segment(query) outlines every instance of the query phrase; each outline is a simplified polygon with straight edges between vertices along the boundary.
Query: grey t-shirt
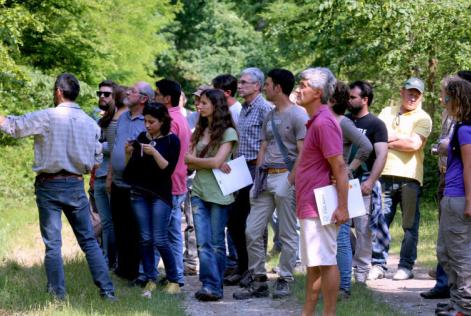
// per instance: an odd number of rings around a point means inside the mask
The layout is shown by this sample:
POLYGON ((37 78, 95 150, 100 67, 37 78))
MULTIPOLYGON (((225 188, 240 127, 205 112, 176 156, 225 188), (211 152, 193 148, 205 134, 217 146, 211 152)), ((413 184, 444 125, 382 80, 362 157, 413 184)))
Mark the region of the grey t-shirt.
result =
POLYGON ((306 132, 306 124, 308 120, 308 116, 305 110, 299 106, 293 104, 291 107, 281 112, 274 109, 266 116, 262 128, 262 139, 268 143, 264 158, 264 163, 270 165, 284 164, 284 158, 279 148, 273 133, 271 119, 273 115, 275 125, 277 128, 282 141, 287 149, 289 158, 294 161, 298 157, 297 141, 304 139, 306 132))

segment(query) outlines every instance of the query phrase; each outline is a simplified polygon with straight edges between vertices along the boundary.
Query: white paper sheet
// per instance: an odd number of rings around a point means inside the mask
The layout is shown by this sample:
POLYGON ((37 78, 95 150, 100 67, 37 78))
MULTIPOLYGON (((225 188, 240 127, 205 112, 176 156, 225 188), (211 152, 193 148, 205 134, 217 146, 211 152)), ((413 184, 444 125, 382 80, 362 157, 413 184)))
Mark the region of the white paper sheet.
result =
MULTIPOLYGON (((338 205, 336 189, 334 185, 331 185, 320 188, 314 189, 314 193, 321 222, 322 225, 327 225, 332 223, 331 221, 332 215, 338 205)), ((361 187, 358 179, 353 179, 349 181, 348 200, 348 208, 349 218, 353 218, 367 214, 361 191, 361 187)))
POLYGON ((223 173, 221 170, 217 169, 212 170, 215 177, 224 196, 239 190, 253 183, 253 180, 248 167, 244 155, 237 158, 228 162, 228 163, 232 171, 228 174, 223 173))

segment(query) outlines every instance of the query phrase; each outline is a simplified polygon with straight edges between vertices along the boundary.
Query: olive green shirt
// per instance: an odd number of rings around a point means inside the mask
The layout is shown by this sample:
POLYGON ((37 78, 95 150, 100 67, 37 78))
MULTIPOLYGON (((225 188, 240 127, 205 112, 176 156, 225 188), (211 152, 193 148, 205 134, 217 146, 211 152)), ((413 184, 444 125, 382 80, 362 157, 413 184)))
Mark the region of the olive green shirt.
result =
MULTIPOLYGON (((204 201, 224 205, 228 205, 234 202, 234 196, 231 194, 224 196, 211 169, 198 169, 193 180, 192 192, 192 196, 196 196, 204 201)), ((237 151, 238 136, 236 130, 233 128, 227 128, 224 133, 221 141, 218 147, 211 149, 205 156, 206 159, 215 156, 221 144, 229 142, 233 142, 232 155, 228 155, 227 160, 230 160, 231 156, 237 151)), ((196 145, 196 153, 198 156, 207 144, 204 143, 200 140, 196 145)))

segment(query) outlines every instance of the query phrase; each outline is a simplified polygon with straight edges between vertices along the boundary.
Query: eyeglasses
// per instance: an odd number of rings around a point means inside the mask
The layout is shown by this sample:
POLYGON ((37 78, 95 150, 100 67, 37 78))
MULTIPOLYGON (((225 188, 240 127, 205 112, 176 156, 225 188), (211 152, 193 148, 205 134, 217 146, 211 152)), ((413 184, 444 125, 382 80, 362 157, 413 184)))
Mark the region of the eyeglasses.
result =
POLYGON ((241 85, 254 84, 258 82, 253 81, 252 82, 243 80, 239 80, 241 81, 237 81, 239 82, 237 83, 241 85))
POLYGON ((400 119, 401 113, 397 113, 397 114, 394 119, 393 121, 393 125, 394 123, 396 127, 400 125, 400 119))
POLYGON ((112 93, 112 92, 96 91, 96 96, 99 97, 103 96, 105 97, 109 97, 112 93))

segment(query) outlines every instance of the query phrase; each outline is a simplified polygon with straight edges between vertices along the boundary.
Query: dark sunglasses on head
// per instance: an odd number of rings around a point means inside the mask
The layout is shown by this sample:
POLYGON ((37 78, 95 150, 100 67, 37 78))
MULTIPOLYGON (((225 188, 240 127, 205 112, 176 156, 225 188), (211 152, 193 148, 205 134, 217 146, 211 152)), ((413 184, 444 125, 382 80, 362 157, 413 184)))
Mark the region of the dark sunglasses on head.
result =
POLYGON ((106 92, 100 91, 96 91, 97 98, 98 97, 102 97, 100 96, 108 97, 113 93, 111 92, 106 92))

